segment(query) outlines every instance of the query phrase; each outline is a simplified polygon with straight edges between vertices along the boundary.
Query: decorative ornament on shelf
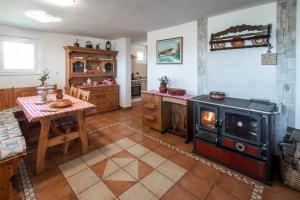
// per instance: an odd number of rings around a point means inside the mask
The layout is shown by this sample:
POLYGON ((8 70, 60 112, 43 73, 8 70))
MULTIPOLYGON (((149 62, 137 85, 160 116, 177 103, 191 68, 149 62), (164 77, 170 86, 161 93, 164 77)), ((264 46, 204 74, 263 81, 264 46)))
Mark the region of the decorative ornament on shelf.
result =
POLYGON ((100 49, 100 43, 97 43, 96 45, 96 49, 100 49))
POLYGON ((273 48, 270 43, 268 49, 267 53, 261 55, 261 64, 264 65, 276 65, 277 63, 277 55, 276 53, 272 53, 271 50, 273 48))
POLYGON ((168 89, 168 88, 170 85, 170 79, 166 76, 162 76, 160 79, 159 77, 160 85, 159 89, 160 93, 167 93, 168 89))
POLYGON ((106 48, 106 50, 111 50, 111 42, 109 41, 107 41, 105 46, 106 48))
POLYGON ((91 42, 90 41, 86 41, 86 48, 93 48, 93 46, 91 42))
POLYGON ((78 38, 74 44, 75 47, 79 47, 81 45, 78 43, 79 39, 78 38))

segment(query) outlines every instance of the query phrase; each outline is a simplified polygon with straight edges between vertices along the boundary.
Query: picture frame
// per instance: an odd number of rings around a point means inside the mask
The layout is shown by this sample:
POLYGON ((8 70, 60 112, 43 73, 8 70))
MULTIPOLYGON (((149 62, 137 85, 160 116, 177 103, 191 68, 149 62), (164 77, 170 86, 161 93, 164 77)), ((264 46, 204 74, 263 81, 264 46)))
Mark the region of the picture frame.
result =
POLYGON ((175 37, 177 38, 172 38, 161 40, 157 40, 156 47, 156 58, 157 64, 182 64, 183 62, 183 37, 175 37))

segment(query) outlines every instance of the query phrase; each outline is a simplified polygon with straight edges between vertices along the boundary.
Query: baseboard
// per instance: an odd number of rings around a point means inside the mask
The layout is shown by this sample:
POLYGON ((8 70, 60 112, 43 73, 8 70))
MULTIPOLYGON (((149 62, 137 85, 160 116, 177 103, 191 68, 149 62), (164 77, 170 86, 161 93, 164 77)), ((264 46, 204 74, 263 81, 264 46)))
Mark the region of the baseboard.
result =
POLYGON ((128 110, 132 108, 132 106, 126 107, 119 106, 119 109, 124 111, 128 110))

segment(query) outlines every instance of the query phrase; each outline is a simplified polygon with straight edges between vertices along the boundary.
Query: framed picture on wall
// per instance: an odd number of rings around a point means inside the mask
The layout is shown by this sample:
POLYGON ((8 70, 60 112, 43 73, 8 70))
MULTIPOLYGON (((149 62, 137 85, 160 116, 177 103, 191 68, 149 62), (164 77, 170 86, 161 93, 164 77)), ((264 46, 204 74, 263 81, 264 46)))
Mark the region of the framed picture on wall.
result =
POLYGON ((183 57, 182 59, 183 51, 183 37, 176 37, 178 38, 173 38, 162 40, 158 40, 156 45, 156 54, 157 64, 182 64, 183 57))

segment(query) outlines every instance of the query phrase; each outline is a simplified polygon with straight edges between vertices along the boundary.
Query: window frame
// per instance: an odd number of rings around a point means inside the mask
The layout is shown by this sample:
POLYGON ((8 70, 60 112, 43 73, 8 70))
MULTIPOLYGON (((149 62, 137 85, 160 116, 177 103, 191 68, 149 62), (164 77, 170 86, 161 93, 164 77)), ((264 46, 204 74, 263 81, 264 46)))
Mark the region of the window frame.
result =
POLYGON ((30 38, 20 37, 14 36, 0 35, 0 76, 3 75, 26 75, 26 74, 30 75, 35 74, 39 74, 40 70, 39 63, 39 40, 35 38, 30 38), (18 69, 12 70, 4 69, 4 57, 3 46, 4 42, 12 42, 28 44, 32 44, 34 47, 34 68, 29 70, 27 69, 18 69))
POLYGON ((136 59, 135 59, 137 64, 146 64, 147 60, 146 59, 147 55, 146 54, 146 49, 140 48, 135 48, 135 53, 136 59), (137 54, 138 52, 142 52, 144 56, 143 59, 144 60, 138 60, 137 58, 137 54))

